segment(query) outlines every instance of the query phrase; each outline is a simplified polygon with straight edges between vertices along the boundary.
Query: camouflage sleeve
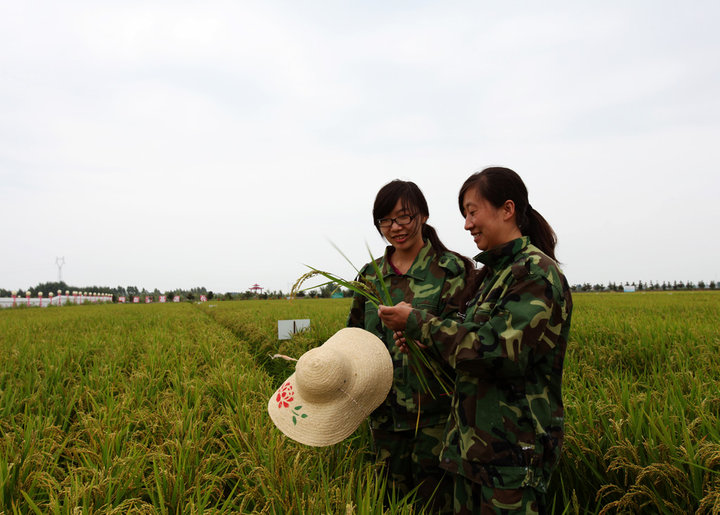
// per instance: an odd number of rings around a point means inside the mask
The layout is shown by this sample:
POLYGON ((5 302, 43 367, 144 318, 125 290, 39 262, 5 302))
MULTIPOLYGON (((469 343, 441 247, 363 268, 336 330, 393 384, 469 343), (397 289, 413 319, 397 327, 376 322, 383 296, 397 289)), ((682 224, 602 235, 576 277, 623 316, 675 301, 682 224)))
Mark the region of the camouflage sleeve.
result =
MULTIPOLYGON (((462 261, 452 255, 452 261, 444 260, 443 267, 446 273, 442 287, 437 312, 434 316, 438 319, 452 318, 457 319, 457 315, 463 306, 466 295, 465 289, 467 285, 467 279, 470 272, 462 261)), ((434 355, 434 359, 440 363, 446 361, 443 356, 439 354, 437 348, 431 346, 431 354, 434 355)), ((417 310, 426 313, 428 312, 424 310, 417 310)))
POLYGON ((521 281, 515 282, 489 311, 476 310, 473 319, 460 323, 453 319, 435 317, 422 310, 413 310, 408 320, 407 334, 427 345, 434 346, 454 369, 475 375, 516 376, 522 374, 527 367, 530 354, 542 339, 556 338, 555 331, 546 331, 553 311, 554 299, 551 286, 545 278, 535 275, 528 275, 521 281))
POLYGON ((444 265, 446 273, 441 292, 439 305, 438 318, 446 318, 456 316, 463 304, 464 292, 467 283, 466 279, 469 273, 463 262, 453 256, 454 259, 444 265))

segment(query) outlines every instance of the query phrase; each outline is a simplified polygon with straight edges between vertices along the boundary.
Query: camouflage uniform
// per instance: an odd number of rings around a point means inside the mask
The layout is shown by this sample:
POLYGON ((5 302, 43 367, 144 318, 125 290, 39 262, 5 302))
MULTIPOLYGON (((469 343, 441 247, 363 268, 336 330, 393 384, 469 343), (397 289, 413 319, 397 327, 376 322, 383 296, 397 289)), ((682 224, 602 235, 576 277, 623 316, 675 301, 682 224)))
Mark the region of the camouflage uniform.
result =
MULTIPOLYGON (((558 462, 564 434, 564 416, 561 395, 562 368, 571 320, 572 302, 568 284, 555 262, 530 243, 526 236, 480 254, 475 258, 486 266, 480 273, 484 275, 476 296, 469 304, 463 320, 440 319, 421 309, 413 309, 408 321, 406 334, 436 348, 457 372, 451 413, 444 438, 440 466, 460 476, 456 480, 477 483, 477 491, 495 489, 497 500, 514 490, 533 489, 537 502, 541 507, 551 473, 558 462)), ((467 513, 467 499, 458 499, 456 494, 456 513, 467 513)), ((468 490, 456 484, 456 493, 468 490)), ((483 494, 474 498, 494 496, 483 494)))
MULTIPOLYGON (((399 351, 394 344, 393 331, 382 325, 375 307, 363 297, 355 294, 349 316, 348 326, 361 327, 375 334, 386 343, 393 360, 394 376, 392 388, 385 401, 370 416, 374 445, 379 459, 385 462, 391 483, 399 493, 405 494, 419 484, 418 497, 426 501, 436 488, 434 511, 438 512, 452 510, 452 482, 450 474, 439 468, 439 454, 442 447, 442 434, 449 415, 451 398, 426 368, 419 370, 433 394, 424 391, 417 376, 418 370, 410 365, 407 355, 399 351)), ((464 263, 457 255, 447 252, 439 254, 427 240, 405 275, 397 275, 387 259, 394 249, 390 245, 378 265, 394 304, 404 301, 419 309, 442 318, 455 315, 461 307, 457 296, 464 290, 466 272, 464 263)), ((377 286, 378 292, 382 290, 373 266, 370 262, 359 273, 377 286)), ((435 365, 452 378, 454 373, 438 354, 435 365)))

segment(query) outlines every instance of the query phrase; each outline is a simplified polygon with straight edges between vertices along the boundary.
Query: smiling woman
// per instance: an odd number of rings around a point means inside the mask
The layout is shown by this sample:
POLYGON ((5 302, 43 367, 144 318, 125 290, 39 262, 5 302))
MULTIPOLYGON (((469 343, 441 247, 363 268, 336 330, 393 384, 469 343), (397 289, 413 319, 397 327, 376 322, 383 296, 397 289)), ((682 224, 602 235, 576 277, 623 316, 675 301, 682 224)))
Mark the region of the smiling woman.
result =
POLYGON ((394 250, 391 257, 391 263, 395 270, 403 273, 407 272, 411 264, 424 244, 420 229, 426 221, 428 216, 416 213, 411 215, 409 206, 404 206, 400 198, 394 208, 387 217, 377 219, 376 224, 384 238, 393 246, 394 250))
POLYGON ((443 436, 440 466, 454 477, 454 507, 457 514, 494 512, 494 508, 505 507, 504 513, 546 513, 545 494, 552 473, 558 463, 564 435, 564 412, 561 390, 563 365, 570 327, 572 303, 569 287, 554 258, 555 234, 545 219, 530 206, 526 188, 521 178, 511 169, 496 167, 471 175, 461 187, 458 200, 464 223, 482 253, 475 258, 485 266, 479 273, 481 281, 461 321, 449 318, 441 319, 419 307, 403 303, 382 309, 379 316, 384 325, 421 342, 429 352, 439 352, 456 373, 451 414, 443 436))
POLYGON ((558 240, 552 228, 542 215, 530 206, 527 189, 521 178, 512 170, 500 167, 492 167, 475 174, 468 178, 461 188, 458 200, 460 210, 465 219, 465 227, 471 234, 479 250, 487 250, 525 235, 548 256, 555 260, 554 248, 558 240))
MULTIPOLYGON (((349 326, 360 327, 378 336, 388 348, 392 357, 394 373, 392 389, 383 403, 370 416, 373 441, 378 460, 384 462, 388 479, 396 490, 404 495, 417 487, 417 497, 420 503, 431 506, 433 513, 449 513, 452 509, 452 482, 439 466, 439 450, 443 429, 450 412, 450 399, 439 379, 452 372, 438 355, 429 355, 428 367, 420 366, 394 346, 393 332, 381 323, 376 306, 359 294, 354 296, 348 322, 349 326)), ((377 264, 370 263, 360 270, 360 276, 369 281, 379 291, 387 290, 391 304, 404 302, 442 318, 454 316, 459 310, 467 273, 473 267, 468 259, 450 251, 443 245, 433 228, 427 224, 429 212, 424 195, 414 182, 395 180, 385 185, 377 194, 373 209, 373 221, 376 228, 389 244, 383 257, 377 264)))

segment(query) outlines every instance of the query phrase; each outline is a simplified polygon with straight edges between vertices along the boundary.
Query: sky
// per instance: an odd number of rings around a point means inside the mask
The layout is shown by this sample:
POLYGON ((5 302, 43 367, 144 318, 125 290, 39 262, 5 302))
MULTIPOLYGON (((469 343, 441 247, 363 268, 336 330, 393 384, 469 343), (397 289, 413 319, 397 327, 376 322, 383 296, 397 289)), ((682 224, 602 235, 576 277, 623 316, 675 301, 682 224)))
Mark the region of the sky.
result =
POLYGON ((530 202, 550 223, 558 235, 556 254, 570 283, 720 281, 719 199, 720 195, 720 5, 717 1, 487 2, 204 1, 0 2, 0 289, 23 289, 60 278, 73 286, 131 286, 162 291, 203 287, 216 292, 243 291, 254 285, 287 292, 308 265, 351 279, 356 273, 333 246, 337 246, 358 268, 386 246, 372 223, 372 205, 378 189, 393 179, 413 180, 424 192, 430 206, 430 222, 448 247, 468 256, 478 254, 457 207, 458 188, 469 175, 491 165, 507 166, 520 174, 528 187, 530 202))

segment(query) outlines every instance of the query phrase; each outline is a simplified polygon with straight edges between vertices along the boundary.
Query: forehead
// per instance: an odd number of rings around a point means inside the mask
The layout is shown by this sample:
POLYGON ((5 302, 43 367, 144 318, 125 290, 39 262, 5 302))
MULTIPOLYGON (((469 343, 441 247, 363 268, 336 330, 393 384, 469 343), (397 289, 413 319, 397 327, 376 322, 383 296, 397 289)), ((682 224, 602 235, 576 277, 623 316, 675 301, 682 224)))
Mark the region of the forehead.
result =
POLYGON ((476 206, 488 201, 486 201, 480 194, 477 188, 472 187, 465 192, 463 196, 462 203, 463 207, 474 205, 476 206))
POLYGON ((410 212, 412 209, 412 205, 405 199, 399 198, 395 204, 392 211, 388 214, 397 214, 405 212, 410 212))

